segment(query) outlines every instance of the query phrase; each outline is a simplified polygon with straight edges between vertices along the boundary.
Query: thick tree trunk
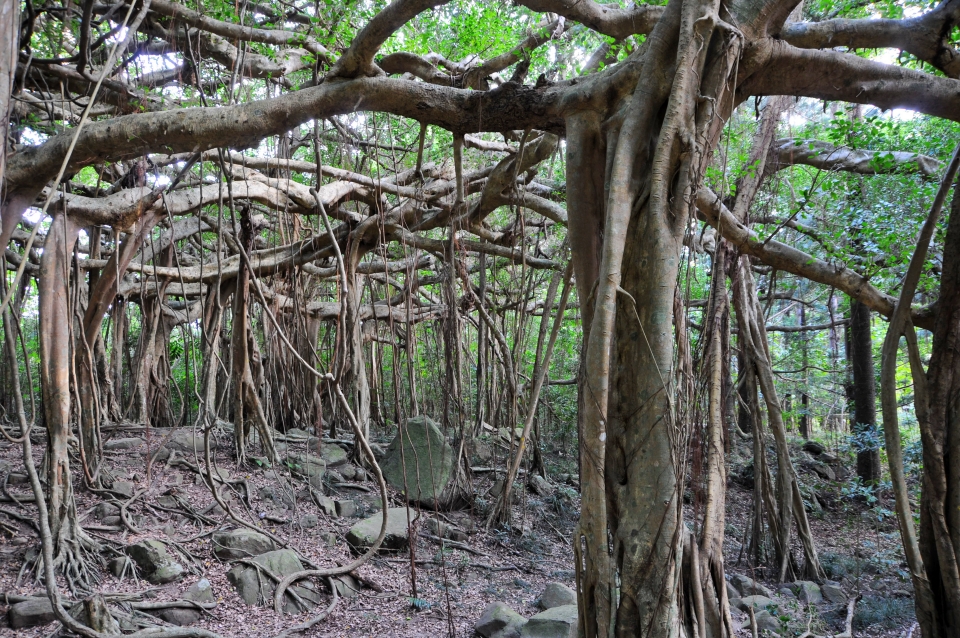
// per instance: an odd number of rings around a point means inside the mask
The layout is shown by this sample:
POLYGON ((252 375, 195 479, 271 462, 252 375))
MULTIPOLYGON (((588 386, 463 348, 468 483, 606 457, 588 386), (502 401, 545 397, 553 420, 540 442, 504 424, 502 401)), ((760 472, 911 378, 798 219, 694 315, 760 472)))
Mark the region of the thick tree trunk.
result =
MULTIPOLYGON (((935 610, 935 622, 922 623, 923 635, 938 638, 957 635, 960 630, 960 576, 957 557, 960 553, 960 188, 955 188, 944 248, 938 314, 933 337, 932 357, 927 375, 928 385, 927 419, 928 427, 922 428, 924 472, 920 526, 920 548, 932 592, 932 604, 935 610)), ((922 610, 918 599, 918 619, 922 610)))
POLYGON ((82 532, 78 521, 69 460, 69 446, 71 442, 71 396, 70 373, 73 346, 71 333, 70 284, 71 277, 69 264, 80 229, 61 214, 55 214, 52 220, 46 238, 40 265, 39 293, 40 349, 40 376, 44 418, 48 436, 47 458, 48 512, 50 529, 57 556, 56 563, 63 570, 72 586, 85 584, 87 580, 83 557, 84 551, 95 544, 82 532))
POLYGON ((850 341, 850 354, 853 383, 854 423, 853 432, 857 440, 857 474, 865 485, 875 485, 880 480, 881 468, 878 440, 880 435, 876 418, 876 381, 874 371, 871 325, 871 311, 867 306, 855 300, 851 300, 851 315, 849 327, 850 341))

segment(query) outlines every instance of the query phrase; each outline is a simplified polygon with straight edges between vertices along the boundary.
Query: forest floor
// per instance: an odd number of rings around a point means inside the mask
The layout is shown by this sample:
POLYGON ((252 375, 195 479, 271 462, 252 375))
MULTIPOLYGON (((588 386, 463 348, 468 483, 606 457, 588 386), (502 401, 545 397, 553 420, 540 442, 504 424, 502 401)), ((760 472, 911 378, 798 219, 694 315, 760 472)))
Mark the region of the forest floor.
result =
MULTIPOLYGON (((447 512, 440 519, 467 533, 466 549, 446 547, 443 552, 422 526, 413 547, 417 567, 413 576, 409 552, 381 554, 356 571, 364 587, 350 598, 342 598, 329 616, 303 635, 329 637, 474 636, 474 624, 488 604, 501 600, 526 617, 537 613, 536 600, 548 582, 575 586, 570 540, 580 507, 573 476, 561 473, 575 468, 575 460, 547 453, 552 492, 544 497, 519 489, 514 512, 515 532, 485 530, 483 510, 491 504, 492 471, 474 475, 475 511, 447 512)), ((119 494, 95 493, 80 486, 75 475, 78 511, 85 530, 104 546, 104 564, 130 544, 147 539, 161 540, 176 550, 186 571, 179 581, 157 587, 136 579, 119 580, 94 562, 98 591, 139 593, 137 598, 154 602, 175 600, 202 577, 210 581, 218 605, 194 624, 226 637, 267 638, 318 613, 331 598, 324 592, 320 609, 294 616, 280 616, 270 607, 247 607, 225 577, 231 566, 212 554, 210 533, 231 523, 195 470, 198 458, 192 452, 147 462, 166 437, 161 431, 129 426, 106 431, 105 439, 125 439, 122 449, 107 444, 102 475, 117 489, 139 495, 127 506, 131 527, 100 506, 104 500, 125 501, 119 494)), ((842 482, 824 481, 800 465, 801 480, 816 490, 824 511, 812 515, 811 523, 828 577, 838 581, 849 595, 861 595, 854 624, 855 636, 902 636, 913 625, 913 600, 901 556, 899 535, 893 518, 843 495, 842 482)), ((345 480, 355 469, 347 463, 327 472, 322 488, 330 498, 353 503, 356 513, 341 517, 326 515, 312 496, 306 483, 276 469, 262 469, 255 461, 241 467, 229 462, 233 447, 231 436, 221 436, 213 448, 233 510, 284 540, 304 557, 322 567, 348 563, 355 555, 344 539, 349 528, 378 509, 379 493, 373 480, 345 480), (283 484, 292 485, 289 498, 283 496, 283 484)), ((39 592, 34 563, 39 541, 29 523, 4 512, 37 517, 23 473, 19 447, 3 441, 0 447, 0 617, 6 613, 2 593, 24 595, 39 592)), ((727 573, 756 576, 774 591, 779 588, 748 567, 741 547, 750 516, 752 493, 740 480, 729 480, 725 550, 727 573)), ((818 634, 842 630, 846 606, 823 604, 808 609, 788 595, 775 596, 785 635, 798 635, 809 623, 818 634)), ((0 636, 49 637, 57 624, 14 630, 0 622, 0 636)), ((280 445, 290 454, 318 442, 292 439, 280 445)), ((748 452, 745 448, 741 465, 734 451, 731 475, 742 475, 748 452)), ((473 459, 486 467, 503 466, 502 458, 473 459)), ((736 610, 733 620, 738 628, 746 623, 746 615, 736 610)), ((391 506, 403 505, 393 492, 391 506)), ((749 629, 739 629, 738 636, 750 636, 749 629)))

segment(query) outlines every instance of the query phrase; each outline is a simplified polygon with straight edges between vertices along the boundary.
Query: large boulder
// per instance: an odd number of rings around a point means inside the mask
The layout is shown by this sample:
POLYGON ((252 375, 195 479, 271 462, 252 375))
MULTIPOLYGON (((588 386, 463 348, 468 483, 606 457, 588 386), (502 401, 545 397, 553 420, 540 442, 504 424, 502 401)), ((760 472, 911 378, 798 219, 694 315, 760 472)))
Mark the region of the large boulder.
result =
POLYGON ((811 581, 797 581, 789 586, 800 601, 809 604, 818 604, 823 602, 823 596, 820 587, 815 583, 811 581))
POLYGON ((173 582, 180 579, 185 571, 183 566, 177 563, 163 542, 156 540, 145 540, 129 546, 125 550, 126 554, 133 560, 142 576, 149 582, 153 584, 164 584, 173 582))
POLYGON ((229 560, 241 558, 249 558, 276 549, 275 543, 265 535, 245 528, 215 532, 212 538, 213 552, 216 557, 222 560, 229 560))
MULTIPOLYGON (((407 508, 400 507, 387 509, 387 529, 381 548, 387 550, 403 550, 408 544, 409 540, 408 535, 407 508)), ((350 529, 347 535, 347 541, 356 551, 362 551, 372 546, 379 535, 382 526, 383 512, 378 512, 372 516, 357 523, 350 529)))
POLYGON ((771 598, 775 595, 772 590, 762 584, 747 576, 738 574, 735 574, 730 576, 730 581, 734 586, 743 596, 756 595, 762 595, 771 598))
POLYGON ((313 454, 305 454, 297 453, 295 454, 289 454, 287 458, 287 464, 293 473, 307 479, 319 489, 322 489, 322 481, 328 464, 324 458, 313 454))
MULTIPOLYGON (((227 574, 227 579, 235 588, 246 605, 258 605, 272 607, 276 583, 270 575, 281 578, 302 570, 302 565, 296 553, 291 549, 271 551, 255 557, 250 561, 257 567, 246 564, 237 564, 227 574)), ((295 614, 314 608, 319 604, 321 596, 311 588, 294 585, 288 588, 288 593, 284 596, 283 609, 284 613, 295 614), (298 603, 298 598, 303 604, 298 603)))
POLYGON ((476 634, 485 638, 519 638, 523 626, 527 623, 526 619, 503 602, 494 602, 486 608, 474 627, 476 634))
POLYGON ((566 605, 547 610, 531 617, 521 630, 521 638, 578 638, 578 609, 576 605, 566 605))
POLYGON ((778 603, 774 600, 766 596, 760 595, 750 595, 739 600, 737 607, 747 613, 750 607, 754 608, 755 610, 766 609, 770 607, 778 607, 778 603))
POLYGON ((9 624, 12 629, 28 628, 48 624, 55 619, 52 605, 47 597, 34 597, 12 605, 8 611, 8 618, 9 624))
POLYGON ((765 610, 761 610, 755 614, 756 623, 759 636, 760 635, 764 635, 765 632, 780 634, 783 630, 780 620, 765 610))
POLYGON ((576 593, 569 587, 561 583, 552 582, 547 584, 543 592, 536 602, 537 606, 544 610, 567 605, 577 605, 577 600, 576 593))
POLYGON ((453 476, 454 456, 452 448, 435 422, 427 417, 422 416, 408 419, 388 448, 381 466, 384 477, 391 486, 399 490, 406 490, 410 500, 435 509, 446 506, 444 493, 453 476))
POLYGON ((832 583, 826 583, 820 587, 824 600, 825 599, 832 604, 846 604, 848 599, 844 591, 838 584, 832 583))
MULTIPOLYGON (((167 608, 151 612, 156 616, 172 624, 179 626, 186 626, 195 623, 201 616, 203 612, 197 607, 184 606, 167 608)), ((212 603, 216 602, 211 583, 204 577, 187 589, 181 597, 185 601, 199 603, 212 603)))

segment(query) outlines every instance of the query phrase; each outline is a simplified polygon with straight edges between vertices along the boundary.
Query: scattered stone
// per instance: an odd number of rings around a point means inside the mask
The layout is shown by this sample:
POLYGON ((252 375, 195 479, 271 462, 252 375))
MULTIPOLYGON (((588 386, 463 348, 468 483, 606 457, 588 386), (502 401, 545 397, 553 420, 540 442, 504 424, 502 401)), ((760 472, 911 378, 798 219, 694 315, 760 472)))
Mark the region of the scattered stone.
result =
POLYGON ((425 506, 438 509, 447 504, 444 493, 452 477, 454 460, 452 448, 435 422, 427 417, 419 416, 408 420, 390 445, 382 463, 382 468, 385 479, 392 487, 401 490, 406 486, 409 498, 425 506))
POLYGON ((468 534, 463 530, 456 528, 452 527, 448 529, 447 536, 448 539, 458 542, 467 542, 469 538, 468 534))
MULTIPOLYGON (((199 609, 193 608, 180 607, 157 610, 152 614, 177 626, 185 626, 195 623, 201 616, 203 612, 199 609)), ((216 602, 211 583, 207 579, 203 578, 186 590, 182 596, 184 600, 200 603, 211 603, 216 602)))
POLYGON ((531 473, 527 481, 527 485, 531 492, 541 497, 546 497, 553 493, 553 488, 547 480, 538 474, 534 473, 531 473))
POLYGON ((330 498, 321 494, 314 493, 314 499, 320 509, 326 516, 333 517, 337 516, 336 509, 336 503, 330 498))
POLYGON ((832 467, 820 461, 811 459, 803 462, 804 467, 810 470, 825 480, 834 481, 836 480, 836 473, 832 467))
POLYGON ((352 481, 356 479, 356 472, 357 468, 355 466, 348 464, 343 464, 339 469, 340 474, 348 481, 352 481))
POLYGON ((351 517, 357 515, 357 503, 351 500, 339 500, 335 502, 336 512, 339 517, 351 517))
POLYGON ((737 599, 741 598, 741 594, 731 582, 728 579, 725 583, 727 592, 728 599, 737 599))
POLYGON ((139 571, 147 581, 153 584, 166 584, 180 579, 184 571, 183 566, 176 562, 168 551, 167 546, 162 542, 155 540, 146 540, 129 546, 125 550, 136 565, 139 571))
POLYGON ((328 464, 325 459, 313 454, 307 454, 300 453, 296 454, 288 454, 287 459, 287 464, 293 473, 304 478, 321 480, 327 469, 328 464))
POLYGON ((338 540, 337 535, 331 532, 325 532, 320 535, 321 539, 327 547, 332 547, 336 546, 338 540))
POLYGON ((355 471, 354 481, 359 482, 364 482, 369 479, 367 471, 362 468, 357 467, 355 471))
POLYGON ((93 512, 95 517, 102 520, 107 517, 115 516, 119 516, 120 511, 120 507, 114 503, 102 502, 95 507, 93 512))
POLYGON ((130 481, 114 481, 111 487, 111 491, 118 493, 128 498, 133 496, 135 489, 134 483, 130 481))
POLYGON ((486 608, 474 626, 475 632, 484 638, 519 638, 521 630, 528 621, 523 617, 503 602, 494 602, 486 608))
POLYGON ((348 454, 343 448, 338 445, 330 443, 325 443, 321 449, 321 456, 328 467, 338 467, 348 462, 348 454))
MULTIPOLYGON (((385 537, 381 548, 385 550, 403 550, 408 544, 407 508, 401 507, 387 509, 387 528, 385 537)), ((362 551, 372 546, 379 535, 383 519, 383 512, 378 512, 372 516, 357 523, 350 529, 347 535, 347 541, 355 550, 362 551)))
MULTIPOLYGON (((276 582, 269 576, 261 573, 259 569, 250 565, 238 564, 227 573, 227 579, 236 589, 245 603, 252 606, 259 604, 272 607, 276 582)), ((302 570, 302 565, 294 550, 285 549, 268 552, 252 558, 252 562, 271 574, 280 578, 302 570)), ((312 589, 294 585, 287 590, 300 597, 309 609, 315 608, 320 603, 320 595, 312 589)), ((294 614, 304 611, 293 596, 284 596, 283 613, 294 614)))
POLYGON ((741 598, 738 607, 746 613, 751 606, 756 610, 765 609, 770 606, 776 607, 780 606, 777 602, 767 596, 759 595, 751 595, 741 598))
POLYGON ((135 575, 135 566, 128 556, 117 556, 108 563, 108 568, 111 574, 116 577, 121 579, 135 575))
POLYGON ((816 456, 823 454, 826 450, 825 446, 815 441, 809 440, 803 444, 802 449, 807 452, 816 456))
POLYGON ((122 518, 118 515, 114 516, 108 516, 102 519, 103 525, 109 527, 122 527, 122 518))
POLYGON ((817 604, 823 602, 823 596, 820 587, 815 583, 811 581, 797 581, 789 586, 800 601, 809 604, 817 604))
POLYGON ((104 451, 127 450, 138 447, 145 441, 140 438, 134 437, 132 438, 125 438, 115 439, 105 442, 103 445, 104 451))
POLYGON ((828 583, 823 585, 820 587, 823 598, 826 599, 829 603, 836 604, 845 604, 847 601, 847 597, 841 587, 837 585, 828 583))
POLYGON ((333 582, 339 596, 348 599, 353 599, 357 597, 362 586, 350 574, 345 574, 333 579, 333 582))
POLYGON ((567 605, 577 605, 576 593, 569 587, 561 583, 552 582, 547 584, 543 592, 536 602, 537 606, 544 610, 567 605))
POLYGON ((754 595, 762 595, 772 599, 774 594, 769 588, 758 582, 744 575, 735 574, 730 577, 730 581, 738 591, 745 596, 754 595))
POLYGON ((184 430, 177 430, 171 437, 157 456, 158 460, 165 461, 169 458, 171 451, 176 451, 182 455, 192 459, 198 457, 203 458, 204 449, 203 436, 196 436, 192 431, 184 430))
POLYGON ((547 610, 533 616, 523 627, 520 634, 522 638, 578 638, 578 609, 576 605, 566 605, 547 610))
POLYGON ((313 514, 306 514, 300 518, 299 522, 300 526, 306 529, 314 528, 318 526, 319 522, 317 515, 313 514))
POLYGON ((13 472, 8 475, 7 481, 9 485, 23 485, 29 483, 29 477, 27 474, 18 472, 13 472))
POLYGON ((486 464, 492 461, 494 454, 493 447, 488 441, 475 440, 473 444, 474 448, 474 457, 476 461, 482 464, 486 464))
POLYGON ((294 507, 295 503, 292 494, 287 490, 281 487, 279 489, 270 486, 259 489, 258 496, 262 501, 268 502, 279 509, 290 509, 294 507))
POLYGON ((789 599, 795 599, 796 597, 794 593, 787 587, 781 587, 777 592, 779 596, 789 599))
POLYGON ((214 532, 212 539, 213 552, 216 557, 222 560, 253 557, 275 549, 275 544, 270 538, 258 532, 244 528, 227 531, 214 532))
POLYGON ((783 629, 779 620, 767 611, 765 609, 755 613, 756 624, 758 631, 761 635, 765 632, 771 632, 779 635, 783 629))
POLYGON ((10 607, 7 613, 9 625, 13 629, 19 629, 45 625, 56 619, 49 599, 45 597, 36 597, 15 604, 10 607))

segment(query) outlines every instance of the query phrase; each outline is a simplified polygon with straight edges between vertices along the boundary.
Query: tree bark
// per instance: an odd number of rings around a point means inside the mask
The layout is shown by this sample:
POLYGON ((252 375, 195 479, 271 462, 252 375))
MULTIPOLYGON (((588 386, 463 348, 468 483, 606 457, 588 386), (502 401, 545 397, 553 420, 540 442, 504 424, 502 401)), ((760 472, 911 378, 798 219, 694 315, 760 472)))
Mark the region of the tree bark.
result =
POLYGON ((854 417, 853 433, 857 441, 857 473, 864 485, 873 486, 881 479, 881 464, 878 441, 880 435, 876 418, 876 381, 874 372, 871 311, 867 306, 855 300, 851 300, 851 317, 849 326, 853 388, 854 417))

